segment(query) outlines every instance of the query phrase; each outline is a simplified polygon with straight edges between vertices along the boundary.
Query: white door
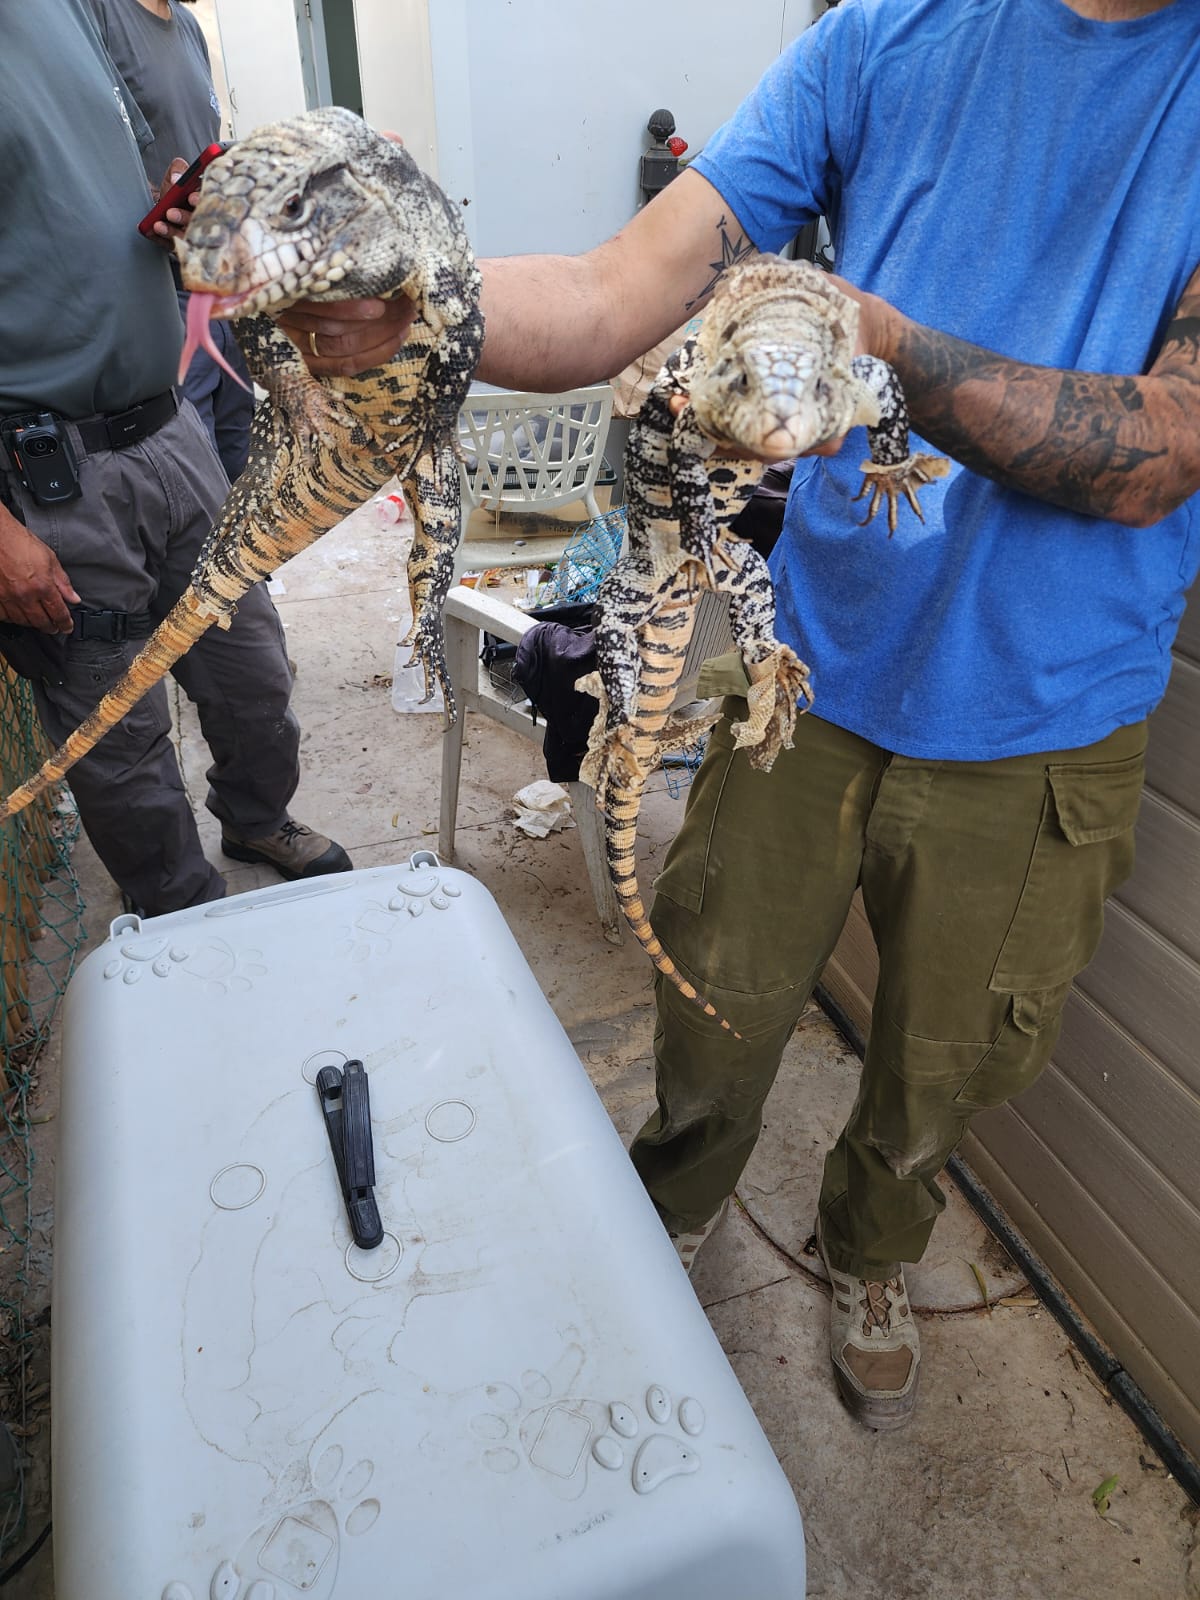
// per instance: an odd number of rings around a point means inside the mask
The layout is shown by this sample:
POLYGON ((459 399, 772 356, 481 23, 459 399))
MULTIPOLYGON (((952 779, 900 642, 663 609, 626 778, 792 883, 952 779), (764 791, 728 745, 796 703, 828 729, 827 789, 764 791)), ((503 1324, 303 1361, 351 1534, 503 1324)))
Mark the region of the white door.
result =
POLYGON ((354 18, 357 36, 364 117, 375 128, 400 134, 419 166, 436 177, 438 170, 438 151, 435 124, 433 70, 430 45, 430 12, 442 7, 447 0, 354 0, 354 18))
POLYGON ((400 133, 422 167, 436 172, 436 146, 428 0, 206 0, 214 9, 227 88, 227 114, 235 138, 259 125, 318 105, 339 104, 361 112, 376 127, 400 133))
POLYGON ((215 7, 228 92, 227 114, 235 137, 243 136, 258 125, 306 110, 307 101, 294 0, 216 0, 215 7))
POLYGON ((293 0, 306 105, 311 109, 329 103, 331 99, 327 53, 325 45, 321 0, 293 0))

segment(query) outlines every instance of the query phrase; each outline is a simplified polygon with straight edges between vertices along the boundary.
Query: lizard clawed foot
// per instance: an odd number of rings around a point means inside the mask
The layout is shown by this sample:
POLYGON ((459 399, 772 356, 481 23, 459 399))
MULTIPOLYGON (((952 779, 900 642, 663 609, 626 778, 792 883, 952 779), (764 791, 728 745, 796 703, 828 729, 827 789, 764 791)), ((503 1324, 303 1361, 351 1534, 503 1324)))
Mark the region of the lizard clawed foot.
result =
POLYGON ((779 644, 757 661, 746 663, 751 683, 747 694, 748 714, 746 720, 730 725, 735 747, 747 749, 749 762, 758 770, 769 772, 781 748, 791 748, 799 700, 803 698, 806 710, 813 700, 808 668, 787 645, 779 644))
POLYGON ((629 723, 620 723, 608 728, 608 701, 598 673, 590 673, 578 680, 576 686, 579 692, 591 695, 599 700, 600 707, 589 732, 587 751, 581 764, 580 780, 595 791, 598 809, 605 810, 604 801, 611 787, 626 789, 637 783, 641 775, 634 744, 634 730, 629 723))
POLYGON ((311 457, 323 447, 324 441, 340 432, 349 432, 361 424, 335 390, 311 378, 306 372, 300 377, 289 372, 278 380, 271 397, 286 421, 287 428, 299 451, 306 457, 311 457))
POLYGON ((885 497, 888 504, 887 518, 890 537, 896 531, 899 499, 902 493, 922 524, 924 519, 916 497, 918 489, 936 479, 945 477, 949 471, 949 463, 946 458, 920 453, 893 464, 879 464, 869 460, 862 464, 863 482, 855 501, 870 495, 867 511, 860 527, 871 521, 885 497))
POLYGON ((589 741, 589 751, 581 765, 580 779, 596 791, 598 809, 605 810, 605 800, 612 790, 618 791, 632 787, 639 781, 641 774, 633 744, 634 732, 628 725, 621 725, 607 732, 594 746, 589 741))
POLYGON ((412 654, 404 666, 411 667, 419 665, 423 671, 425 691, 418 704, 423 705, 430 701, 438 690, 442 691, 445 727, 449 728, 457 719, 456 701, 445 657, 443 642, 439 634, 417 625, 400 644, 412 643, 412 654))

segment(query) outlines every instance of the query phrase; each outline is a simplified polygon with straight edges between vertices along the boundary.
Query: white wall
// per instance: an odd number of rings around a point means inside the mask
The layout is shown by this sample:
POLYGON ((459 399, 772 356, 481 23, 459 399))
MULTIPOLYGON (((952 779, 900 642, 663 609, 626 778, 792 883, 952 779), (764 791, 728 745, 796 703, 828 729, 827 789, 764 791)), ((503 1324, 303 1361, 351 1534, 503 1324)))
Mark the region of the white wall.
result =
POLYGON ((305 101, 293 0, 216 0, 215 10, 228 95, 224 110, 234 136, 243 136, 259 124, 304 111, 305 101))
POLYGON ((647 142, 644 125, 653 109, 668 107, 693 153, 712 135, 775 57, 824 8, 809 0, 688 0, 688 4, 654 4, 652 0, 506 0, 428 0, 440 183, 461 204, 475 248, 483 255, 586 249, 612 234, 636 210, 638 162, 647 142))
MULTIPOLYGON (((639 205, 638 170, 648 114, 661 106, 669 109, 695 154, 780 52, 823 8, 823 0, 687 0, 686 5, 650 0, 353 0, 365 116, 375 127, 399 132, 417 160, 462 207, 472 242, 482 255, 586 249, 617 231, 639 205)), ((304 110, 304 96, 294 0, 214 0, 229 95, 227 110, 235 137, 259 124, 304 110)))
POLYGON ((399 133, 418 164, 436 177, 438 170, 438 152, 434 110, 434 80, 430 54, 430 19, 448 0, 354 0, 354 8, 365 119, 377 129, 399 133))

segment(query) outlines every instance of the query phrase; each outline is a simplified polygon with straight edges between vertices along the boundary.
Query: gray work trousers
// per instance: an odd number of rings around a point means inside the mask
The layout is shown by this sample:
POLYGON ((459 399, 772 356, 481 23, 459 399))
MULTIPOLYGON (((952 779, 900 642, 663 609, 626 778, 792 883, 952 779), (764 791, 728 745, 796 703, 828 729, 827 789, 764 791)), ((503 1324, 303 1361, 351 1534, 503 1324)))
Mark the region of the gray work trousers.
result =
MULTIPOLYGON (((57 507, 39 507, 12 473, 4 474, 4 497, 32 532, 52 548, 86 607, 163 617, 183 590, 229 486, 211 441, 193 406, 184 400, 177 415, 150 436, 124 449, 88 455, 69 423, 83 495, 57 507)), ((299 725, 288 707, 292 683, 281 624, 265 588, 259 584, 244 597, 228 631, 211 628, 171 670, 196 708, 211 753, 207 807, 233 833, 251 838, 280 828, 298 781, 299 725)), ((85 832, 116 883, 150 916, 221 898, 227 889, 221 874, 205 858, 171 738, 167 691, 161 682, 68 774, 85 832)), ((68 642, 64 683, 33 683, 43 729, 57 747, 121 675, 144 641, 114 642, 73 639, 68 642)))

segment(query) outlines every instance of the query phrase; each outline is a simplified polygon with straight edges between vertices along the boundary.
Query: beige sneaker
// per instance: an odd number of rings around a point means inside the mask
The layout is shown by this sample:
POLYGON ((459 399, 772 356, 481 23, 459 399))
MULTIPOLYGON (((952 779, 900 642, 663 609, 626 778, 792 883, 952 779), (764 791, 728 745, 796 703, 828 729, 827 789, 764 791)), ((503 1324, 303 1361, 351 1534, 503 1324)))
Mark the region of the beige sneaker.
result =
POLYGON ((835 1379, 843 1401, 852 1414, 866 1426, 879 1432, 898 1428, 907 1421, 914 1407, 920 1368, 919 1334, 911 1312, 903 1272, 882 1282, 853 1277, 830 1266, 818 1226, 817 1238, 832 1287, 830 1345, 835 1379))
POLYGON ((690 1277, 699 1250, 724 1219, 728 1210, 729 1202, 726 1198, 712 1218, 698 1231, 683 1233, 668 1233, 683 1266, 690 1277))
POLYGON ((245 839, 222 831, 221 849, 225 855, 237 861, 271 866, 285 879, 292 880, 351 870, 352 862, 345 850, 336 842, 289 818, 275 834, 245 839))

